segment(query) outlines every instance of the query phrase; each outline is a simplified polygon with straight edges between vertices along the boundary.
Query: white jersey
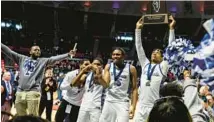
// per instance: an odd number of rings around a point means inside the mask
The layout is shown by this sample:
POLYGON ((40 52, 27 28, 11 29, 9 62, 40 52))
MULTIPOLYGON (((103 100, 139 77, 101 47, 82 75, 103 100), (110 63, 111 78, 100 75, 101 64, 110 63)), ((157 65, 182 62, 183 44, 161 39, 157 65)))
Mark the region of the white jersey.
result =
MULTIPOLYGON (((161 82, 162 82, 164 77, 166 74, 166 72, 163 73, 161 64, 151 64, 148 62, 149 63, 144 66, 146 67, 142 67, 142 72, 141 76, 140 85, 141 92, 139 94, 139 101, 140 105, 147 106, 148 106, 152 107, 155 101, 155 100, 159 99, 159 93, 161 82), (148 73, 149 67, 150 67, 150 71, 151 79, 149 82, 148 77, 148 73), (151 73, 152 71, 153 69, 153 73, 151 73), (151 65, 151 68, 150 66, 148 65, 151 65)), ((163 65, 163 66, 167 66, 165 65, 163 65)), ((163 61, 162 63, 164 63, 163 61)))
POLYGON ((93 78, 94 73, 92 72, 90 72, 87 77, 85 83, 85 92, 83 96, 81 107, 81 109, 85 109, 83 110, 94 108, 98 108, 102 109, 101 108, 102 97, 104 89, 102 85, 96 84, 94 82, 94 76, 93 78))
POLYGON ((116 66, 115 68, 114 63, 111 63, 110 66, 110 84, 108 90, 107 88, 106 98, 105 100, 113 102, 111 101, 119 101, 126 102, 130 100, 130 91, 131 85, 132 83, 130 79, 131 79, 130 68, 130 64, 126 63, 124 68, 120 72, 120 70, 116 69, 116 66), (115 74, 114 72, 115 69, 115 74), (119 73, 122 72, 121 73, 121 74, 119 73), (119 74, 121 75, 117 75, 119 74))
POLYGON ((79 71, 80 70, 73 70, 75 71, 68 72, 63 80, 63 81, 60 87, 61 90, 65 90, 66 91, 64 95, 63 94, 63 99, 70 103, 74 105, 79 106, 81 105, 82 98, 84 93, 84 88, 75 87, 71 87, 70 85, 73 79, 78 75, 79 71))

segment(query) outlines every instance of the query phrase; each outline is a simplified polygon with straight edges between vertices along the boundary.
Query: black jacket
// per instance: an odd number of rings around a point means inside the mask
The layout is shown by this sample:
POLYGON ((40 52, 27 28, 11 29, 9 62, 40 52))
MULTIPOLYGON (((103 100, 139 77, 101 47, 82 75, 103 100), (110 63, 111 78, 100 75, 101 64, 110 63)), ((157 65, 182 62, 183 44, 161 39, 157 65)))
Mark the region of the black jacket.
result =
POLYGON ((51 80, 53 83, 53 84, 51 87, 48 83, 46 86, 45 82, 46 84, 46 79, 48 78, 44 78, 41 85, 42 94, 41 99, 46 99, 47 101, 47 92, 50 92, 51 96, 51 100, 53 100, 53 91, 54 93, 57 89, 57 84, 55 79, 51 78, 50 82, 51 80))

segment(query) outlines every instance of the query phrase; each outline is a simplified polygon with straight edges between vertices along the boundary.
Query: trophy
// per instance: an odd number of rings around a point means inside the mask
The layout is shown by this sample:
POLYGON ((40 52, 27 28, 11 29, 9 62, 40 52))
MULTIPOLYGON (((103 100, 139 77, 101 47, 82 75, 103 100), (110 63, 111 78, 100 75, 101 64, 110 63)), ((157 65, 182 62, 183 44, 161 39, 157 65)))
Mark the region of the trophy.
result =
POLYGON ((168 24, 168 14, 148 14, 143 16, 144 18, 144 24, 168 24))
POLYGON ((144 22, 144 24, 167 24, 168 22, 169 15, 166 12, 165 14, 166 10, 165 4, 167 4, 165 3, 167 2, 158 0, 154 0, 150 2, 150 4, 149 9, 151 10, 151 14, 147 14, 143 16, 144 22))

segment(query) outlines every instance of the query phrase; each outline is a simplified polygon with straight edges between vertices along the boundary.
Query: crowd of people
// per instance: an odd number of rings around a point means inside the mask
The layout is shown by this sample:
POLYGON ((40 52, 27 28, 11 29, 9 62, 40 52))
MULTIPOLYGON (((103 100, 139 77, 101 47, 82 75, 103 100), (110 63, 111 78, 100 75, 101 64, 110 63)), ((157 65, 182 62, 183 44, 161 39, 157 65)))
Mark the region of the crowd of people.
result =
MULTIPOLYGON (((188 66, 182 71, 181 78, 177 78, 171 79, 169 70, 172 65, 170 61, 166 59, 162 49, 153 49, 151 56, 151 60, 147 58, 143 47, 147 45, 142 45, 141 34, 144 24, 143 17, 136 23, 135 36, 135 44, 138 57, 141 74, 139 74, 136 67, 129 63, 125 63, 126 52, 120 47, 116 47, 111 53, 112 62, 105 64, 101 57, 97 57, 91 60, 87 58, 69 61, 64 59, 72 57, 73 59, 76 53, 75 49, 67 53, 47 58, 40 58, 41 52, 39 46, 32 46, 30 50, 30 57, 15 52, 2 43, 1 46, 2 52, 16 62, 19 66, 19 72, 16 72, 16 78, 12 78, 11 71, 4 71, 2 75, 1 90, 1 106, 2 114, 1 118, 2 122, 23 120, 20 118, 36 119, 39 121, 45 121, 40 118, 32 117, 31 115, 40 117, 46 107, 46 119, 51 121, 53 101, 53 93, 58 90, 58 98, 61 102, 55 116, 55 122, 61 122, 65 121, 72 122, 127 122, 131 119, 135 122, 210 122, 214 121, 214 96, 212 92, 212 86, 200 83, 200 77, 194 77, 191 70, 188 66), (17 97, 14 104, 16 111, 16 117, 9 120, 13 97, 17 97), (13 86, 11 79, 17 81, 15 96, 13 92, 13 86), (140 79, 138 84, 138 77, 140 79)), ((176 20, 170 15, 168 47, 175 43, 175 28, 176 20)), ((214 42, 213 35, 209 35, 211 40, 214 42)), ((214 30, 210 29, 207 34, 214 30)))

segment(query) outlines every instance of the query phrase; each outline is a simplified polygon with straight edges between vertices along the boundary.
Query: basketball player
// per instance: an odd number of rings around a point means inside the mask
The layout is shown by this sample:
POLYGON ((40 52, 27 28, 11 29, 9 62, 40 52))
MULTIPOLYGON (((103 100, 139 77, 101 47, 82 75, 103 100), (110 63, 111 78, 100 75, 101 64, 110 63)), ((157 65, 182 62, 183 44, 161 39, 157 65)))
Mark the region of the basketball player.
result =
MULTIPOLYGON (((161 83, 166 75, 167 77, 168 67, 168 63, 167 61, 163 61, 163 54, 162 56, 163 51, 161 49, 157 49, 153 50, 151 57, 151 61, 148 60, 143 49, 141 39, 141 30, 143 26, 143 18, 142 18, 137 22, 136 26, 135 35, 136 41, 135 43, 138 56, 140 64, 142 68, 142 72, 141 76, 140 87, 139 99, 135 117, 134 120, 136 122, 145 122, 147 119, 155 101, 155 100, 159 99, 159 92, 161 83)), ((170 30, 169 40, 169 44, 175 39, 174 34, 174 29, 175 21, 174 19, 171 15, 169 19, 173 21, 169 24, 170 30)))
POLYGON ((60 87, 61 90, 65 90, 67 92, 63 95, 63 99, 56 114, 55 119, 56 122, 63 122, 67 115, 69 115, 69 122, 76 122, 77 120, 78 115, 80 106, 81 105, 81 101, 84 93, 83 82, 85 81, 74 81, 77 80, 82 80, 77 78, 78 77, 79 77, 82 72, 86 73, 87 70, 90 65, 90 61, 88 59, 84 59, 80 61, 80 69, 77 69, 73 71, 68 72, 65 77, 60 87), (75 85, 75 86, 71 83, 75 82, 79 83, 75 85))
POLYGON ((136 86, 137 79, 137 75, 136 68, 128 63, 124 63, 125 53, 123 49, 118 47, 113 50, 112 55, 113 62, 105 66, 104 73, 103 77, 98 77, 100 83, 107 89, 105 101, 101 116, 100 117, 99 122, 116 122, 114 121, 121 122, 129 122, 129 118, 133 118, 136 105, 137 97, 137 84, 136 86), (131 99, 131 107, 130 104, 130 97, 131 99))
POLYGON ((40 90, 41 84, 42 78, 43 80, 43 75, 45 71, 45 66, 53 64, 57 61, 63 60, 69 56, 74 56, 74 51, 72 50, 68 53, 48 58, 39 58, 41 54, 40 47, 38 46, 32 46, 30 50, 30 57, 19 54, 13 51, 5 45, 1 43, 1 48, 3 53, 16 62, 20 67, 20 76, 18 82, 19 84, 17 88, 15 104, 17 115, 26 115, 28 110, 28 113, 34 115, 38 116, 40 98, 41 96, 40 90))
POLYGON ((85 92, 82 101, 79 113, 77 122, 99 122, 100 114, 101 116, 102 101, 102 97, 104 90, 103 86, 99 84, 99 81, 97 81, 96 76, 98 75, 102 75, 103 67, 103 60, 100 58, 95 58, 92 63, 91 71, 89 73, 85 79, 85 92))

